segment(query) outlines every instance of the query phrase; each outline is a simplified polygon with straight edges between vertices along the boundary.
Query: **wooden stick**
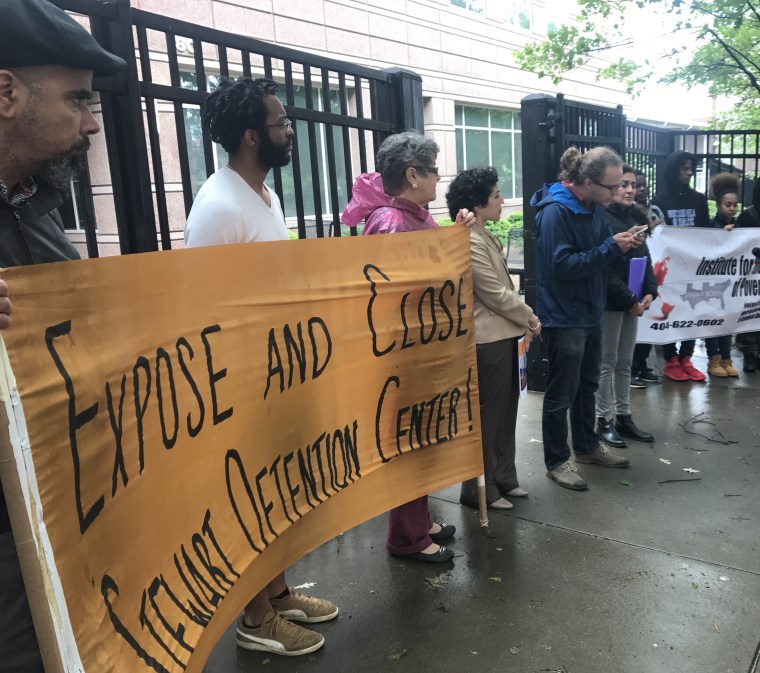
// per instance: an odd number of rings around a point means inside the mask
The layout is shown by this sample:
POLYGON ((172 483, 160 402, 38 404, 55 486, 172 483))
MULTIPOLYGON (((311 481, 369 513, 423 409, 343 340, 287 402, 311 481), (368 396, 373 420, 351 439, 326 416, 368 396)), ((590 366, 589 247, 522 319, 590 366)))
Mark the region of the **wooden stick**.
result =
POLYGON ((486 535, 489 535, 489 523, 487 509, 486 488, 484 475, 479 475, 477 479, 478 500, 480 524, 482 532, 486 535))

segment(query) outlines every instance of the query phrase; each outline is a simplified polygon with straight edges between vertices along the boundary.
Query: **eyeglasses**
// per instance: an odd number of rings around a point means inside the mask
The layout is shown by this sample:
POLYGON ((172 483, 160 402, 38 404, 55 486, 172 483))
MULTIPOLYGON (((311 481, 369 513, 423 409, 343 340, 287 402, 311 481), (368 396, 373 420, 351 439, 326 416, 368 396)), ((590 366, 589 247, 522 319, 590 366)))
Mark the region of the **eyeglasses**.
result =
POLYGON ((424 173, 431 173, 436 175, 437 177, 439 174, 439 168, 435 166, 431 167, 413 166, 415 169, 424 173))
POLYGON ((263 124, 263 128, 281 127, 280 128, 284 127, 286 130, 292 128, 293 124, 292 120, 286 118, 282 122, 274 124, 264 125, 263 124))
POLYGON ((596 180, 591 180, 591 182, 597 185, 605 188, 612 193, 616 193, 620 188, 625 184, 621 183, 614 185, 607 185, 600 182, 594 181, 596 180))

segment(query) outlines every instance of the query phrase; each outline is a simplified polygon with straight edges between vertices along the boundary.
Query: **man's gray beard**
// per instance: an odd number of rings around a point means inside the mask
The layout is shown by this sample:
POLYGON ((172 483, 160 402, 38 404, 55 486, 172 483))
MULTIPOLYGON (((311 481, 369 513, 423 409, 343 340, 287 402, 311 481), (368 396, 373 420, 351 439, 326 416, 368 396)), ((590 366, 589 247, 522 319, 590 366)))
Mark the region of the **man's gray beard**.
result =
POLYGON ((69 152, 44 161, 37 172, 37 176, 55 188, 63 190, 68 189, 72 179, 84 166, 84 153, 79 153, 73 154, 69 152))

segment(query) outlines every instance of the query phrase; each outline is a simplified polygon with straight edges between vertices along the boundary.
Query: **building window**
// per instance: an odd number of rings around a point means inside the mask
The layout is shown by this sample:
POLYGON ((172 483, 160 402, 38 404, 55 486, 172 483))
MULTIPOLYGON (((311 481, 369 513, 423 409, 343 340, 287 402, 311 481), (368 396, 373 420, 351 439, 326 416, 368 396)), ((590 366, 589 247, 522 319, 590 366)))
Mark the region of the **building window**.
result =
MULTIPOLYGON (((324 124, 315 124, 318 175, 312 174, 310 156, 308 125, 305 121, 294 121, 298 154, 300 158, 300 185, 303 198, 304 216, 307 220, 314 220, 316 212, 314 193, 316 179, 320 196, 322 215, 332 215, 329 194, 328 138, 324 124)), ((203 151, 200 108, 193 105, 183 105, 193 197, 206 179, 206 173, 203 151)), ((281 169, 283 196, 283 209, 286 217, 295 217, 297 213, 294 167, 292 163, 281 169)), ((344 161, 335 161, 335 170, 339 204, 347 202, 347 184, 344 161)), ((332 139, 335 157, 341 158, 345 155, 342 129, 337 126, 333 128, 332 139)), ((294 107, 306 108, 306 88, 297 84, 294 88, 294 107)), ((227 164, 228 155, 220 145, 214 143, 214 168, 227 164)), ((313 87, 312 98, 316 110, 327 111, 321 88, 313 87)), ((182 88, 197 89, 196 73, 182 72, 181 79, 182 88)), ((338 92, 331 89, 327 112, 340 113, 340 104, 338 92)), ((213 91, 218 86, 219 76, 213 76, 209 78, 209 88, 213 91)), ((271 174, 266 181, 271 187, 274 183, 271 174)))
POLYGON ((493 17, 502 20, 506 23, 526 30, 530 30, 532 25, 532 0, 490 0, 489 11, 493 17))
POLYGON ((451 5, 463 8, 474 12, 480 14, 484 14, 484 8, 485 0, 451 0, 451 5))
POLYGON ((458 171, 475 167, 493 166, 498 171, 501 194, 507 199, 522 198, 522 153, 520 116, 518 112, 506 110, 483 108, 455 105, 455 127, 458 171))

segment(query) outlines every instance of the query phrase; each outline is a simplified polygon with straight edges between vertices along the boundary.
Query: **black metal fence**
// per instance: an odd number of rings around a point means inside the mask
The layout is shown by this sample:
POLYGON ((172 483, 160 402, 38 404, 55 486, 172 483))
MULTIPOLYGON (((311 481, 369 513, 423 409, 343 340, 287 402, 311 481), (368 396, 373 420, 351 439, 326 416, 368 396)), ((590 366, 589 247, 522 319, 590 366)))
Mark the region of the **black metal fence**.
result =
MULTIPOLYGON (((107 48, 127 60, 127 69, 114 77, 96 80, 95 87, 100 95, 110 174, 120 253, 170 249, 182 236, 185 221, 201 183, 227 158, 222 148, 214 146, 200 122, 200 107, 208 93, 214 89, 220 77, 267 76, 281 83, 281 98, 297 132, 290 166, 273 170, 273 183, 290 223, 296 225, 298 237, 341 235, 340 212, 350 196, 354 176, 369 169, 377 145, 389 134, 407 128, 423 128, 422 80, 414 73, 398 69, 378 70, 295 50, 131 8, 128 0, 53 0, 59 7, 88 17, 93 35, 107 48)), ((75 194, 90 257, 98 256, 101 238, 86 174, 75 194)))

